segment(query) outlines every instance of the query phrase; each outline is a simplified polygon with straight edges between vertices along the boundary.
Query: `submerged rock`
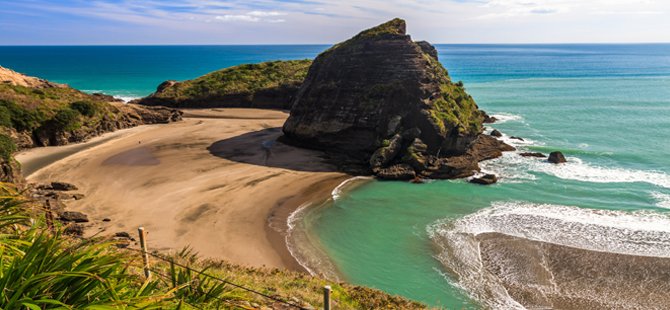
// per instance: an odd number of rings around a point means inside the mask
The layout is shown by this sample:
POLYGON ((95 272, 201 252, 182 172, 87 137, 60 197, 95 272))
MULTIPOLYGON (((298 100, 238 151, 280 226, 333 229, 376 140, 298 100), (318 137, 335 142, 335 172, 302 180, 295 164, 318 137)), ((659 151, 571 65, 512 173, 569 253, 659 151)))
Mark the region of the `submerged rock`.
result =
POLYGON ((549 158, 548 156, 548 161, 555 164, 566 163, 567 161, 563 154, 561 152, 557 151, 550 153, 549 158))
POLYGON ((524 153, 519 153, 520 156, 525 157, 531 157, 544 158, 548 157, 544 154, 539 152, 522 152, 524 153))
POLYGON ((477 161, 501 155, 500 151, 508 148, 505 144, 488 142, 489 146, 503 147, 496 152, 478 150, 485 114, 465 91, 461 82, 453 84, 445 68, 438 62, 436 49, 427 42, 413 42, 405 32, 406 26, 403 20, 396 19, 364 31, 347 41, 337 44, 321 54, 314 60, 293 104, 292 111, 283 128, 286 141, 305 147, 323 150, 368 168, 371 172, 384 179, 411 179, 415 175, 444 178, 471 174, 478 169, 477 161), (458 160, 444 160, 460 155, 458 160))

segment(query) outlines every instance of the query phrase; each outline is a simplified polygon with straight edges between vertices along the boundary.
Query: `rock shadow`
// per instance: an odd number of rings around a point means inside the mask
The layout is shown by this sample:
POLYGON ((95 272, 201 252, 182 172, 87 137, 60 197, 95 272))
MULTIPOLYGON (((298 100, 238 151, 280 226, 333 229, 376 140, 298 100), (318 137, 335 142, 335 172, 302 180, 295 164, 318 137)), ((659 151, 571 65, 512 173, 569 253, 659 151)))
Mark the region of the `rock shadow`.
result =
POLYGON ((215 142, 207 148, 212 155, 232 161, 236 162, 269 167, 280 168, 298 171, 317 172, 334 172, 338 171, 336 166, 329 162, 325 153, 314 150, 305 149, 285 144, 277 140, 283 135, 280 127, 275 128, 270 128, 248 133, 215 142))

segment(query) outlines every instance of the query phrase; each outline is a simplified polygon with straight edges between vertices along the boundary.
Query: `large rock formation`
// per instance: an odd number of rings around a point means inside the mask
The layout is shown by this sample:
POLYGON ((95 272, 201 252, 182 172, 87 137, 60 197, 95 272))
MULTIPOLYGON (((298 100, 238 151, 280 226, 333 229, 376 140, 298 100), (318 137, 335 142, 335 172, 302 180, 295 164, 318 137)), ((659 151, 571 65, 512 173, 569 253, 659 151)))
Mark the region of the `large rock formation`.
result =
POLYGON ((306 75, 311 62, 310 60, 296 60, 294 61, 276 61, 257 64, 246 64, 224 69, 210 73, 196 79, 181 82, 173 81, 166 81, 159 85, 156 92, 145 98, 134 102, 144 105, 158 105, 183 108, 202 108, 235 107, 260 108, 289 109, 292 102, 306 75))
POLYGON ((413 42, 406 32, 405 22, 399 18, 367 30, 346 41, 338 44, 321 54, 315 59, 295 100, 290 115, 283 128, 286 140, 307 147, 319 149, 346 157, 347 161, 365 165, 368 170, 383 178, 408 179, 414 174, 425 177, 442 178, 466 177, 479 169, 477 161, 500 156, 500 151, 514 149, 495 139, 481 134, 485 113, 479 110, 472 97, 465 92, 462 83, 452 83, 446 69, 439 63, 436 49, 427 42, 413 42))

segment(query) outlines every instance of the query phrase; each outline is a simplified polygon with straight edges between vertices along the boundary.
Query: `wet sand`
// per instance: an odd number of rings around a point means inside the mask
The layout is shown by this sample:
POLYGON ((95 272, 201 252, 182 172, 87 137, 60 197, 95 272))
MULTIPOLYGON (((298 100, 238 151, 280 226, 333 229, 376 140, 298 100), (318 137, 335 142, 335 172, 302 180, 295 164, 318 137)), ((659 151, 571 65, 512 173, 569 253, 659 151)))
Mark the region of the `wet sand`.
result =
POLYGON ((519 238, 497 233, 485 233, 476 236, 480 243, 482 267, 500 281, 512 298, 528 309, 666 309, 670 304, 670 258, 629 255, 588 250, 519 238))
POLYGON ((68 209, 86 213, 91 221, 87 228, 88 236, 102 231, 106 234, 125 231, 135 235, 138 225, 147 228, 149 247, 154 250, 179 250, 187 246, 205 257, 224 259, 244 265, 302 269, 289 253, 285 244, 286 218, 304 202, 328 198, 333 188, 349 176, 338 172, 324 160, 320 152, 296 148, 273 141, 281 135, 281 127, 288 114, 279 111, 240 109, 185 110, 185 121, 166 125, 143 126, 118 132, 111 137, 94 140, 86 144, 56 148, 35 149, 21 154, 18 159, 23 163, 31 165, 36 172, 28 176, 29 182, 65 181, 76 184, 85 198, 67 203, 68 209), (111 222, 103 222, 103 218, 110 218, 111 222))

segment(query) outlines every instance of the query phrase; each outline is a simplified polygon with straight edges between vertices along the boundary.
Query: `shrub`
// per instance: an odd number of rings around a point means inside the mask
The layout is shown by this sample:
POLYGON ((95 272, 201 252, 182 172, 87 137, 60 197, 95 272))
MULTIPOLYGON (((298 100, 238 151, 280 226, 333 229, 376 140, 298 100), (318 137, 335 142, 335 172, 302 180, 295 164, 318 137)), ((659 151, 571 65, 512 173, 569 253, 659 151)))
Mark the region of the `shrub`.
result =
POLYGON ((79 101, 71 103, 70 107, 74 110, 78 111, 80 114, 88 117, 92 117, 93 116, 98 112, 99 108, 95 103, 88 101, 79 101))
POLYGON ((0 127, 12 127, 11 116, 10 111, 4 106, 0 106, 0 127))
POLYGON ((78 129, 82 125, 79 121, 80 114, 79 111, 68 108, 64 108, 56 113, 56 114, 52 120, 56 128, 65 131, 70 131, 78 129))
POLYGON ((9 160, 13 152, 15 152, 17 148, 16 145, 11 138, 6 135, 2 134, 0 134, 0 158, 4 159, 5 161, 9 160))
MULTIPOLYGON (((11 125, 9 125, 19 131, 31 131, 41 126, 47 119, 43 111, 39 109, 30 110, 18 105, 12 101, 0 100, 0 109, 4 108, 7 112, 9 116, 11 125)), ((1 110, 0 114, 2 114, 1 110)))

